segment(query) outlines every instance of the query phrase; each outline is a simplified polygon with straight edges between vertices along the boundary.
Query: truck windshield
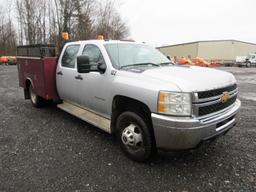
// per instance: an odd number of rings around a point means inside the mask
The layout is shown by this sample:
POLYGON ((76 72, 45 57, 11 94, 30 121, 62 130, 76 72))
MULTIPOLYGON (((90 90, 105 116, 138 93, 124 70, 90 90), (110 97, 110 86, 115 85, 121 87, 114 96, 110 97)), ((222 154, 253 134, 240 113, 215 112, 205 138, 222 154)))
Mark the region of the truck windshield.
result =
POLYGON ((171 64, 171 62, 167 59, 168 58, 154 48, 147 45, 123 43, 118 43, 114 44, 108 44, 104 45, 107 51, 112 63, 113 67, 119 69, 127 67, 142 66, 142 65, 149 66, 159 66, 162 64, 171 64))

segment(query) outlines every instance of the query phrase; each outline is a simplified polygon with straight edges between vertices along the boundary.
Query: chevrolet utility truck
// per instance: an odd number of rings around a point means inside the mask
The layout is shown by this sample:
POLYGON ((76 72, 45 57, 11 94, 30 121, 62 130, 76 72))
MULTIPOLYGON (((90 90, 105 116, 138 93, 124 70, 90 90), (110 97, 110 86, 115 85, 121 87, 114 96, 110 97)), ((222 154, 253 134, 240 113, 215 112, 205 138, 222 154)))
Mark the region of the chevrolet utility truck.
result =
POLYGON ((30 99, 34 107, 39 107, 52 100, 60 101, 57 107, 111 134, 115 135, 124 153, 130 158, 136 161, 147 161, 158 149, 170 151, 193 149, 226 133, 236 124, 236 116, 242 103, 237 99, 238 91, 235 77, 231 74, 220 70, 190 66, 181 66, 172 64, 164 55, 154 48, 147 45, 134 42, 118 41, 90 40, 66 43, 59 57, 54 57, 52 46, 42 45, 17 47, 18 58, 19 84, 24 90, 25 99, 30 99))

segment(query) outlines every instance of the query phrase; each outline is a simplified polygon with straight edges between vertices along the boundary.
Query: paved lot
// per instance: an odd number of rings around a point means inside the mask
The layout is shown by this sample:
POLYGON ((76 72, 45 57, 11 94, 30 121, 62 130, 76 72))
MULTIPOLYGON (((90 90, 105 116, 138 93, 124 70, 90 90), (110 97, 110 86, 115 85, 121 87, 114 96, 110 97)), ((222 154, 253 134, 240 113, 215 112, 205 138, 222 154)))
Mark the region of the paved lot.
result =
POLYGON ((224 191, 256 191, 256 69, 229 68, 225 69, 234 73, 239 82, 240 96, 243 105, 238 120, 237 126, 226 135, 207 148, 203 147, 195 151, 178 153, 161 153, 150 162, 145 164, 139 164, 128 159, 123 155, 112 136, 106 134, 92 126, 60 110, 53 106, 41 109, 36 109, 31 106, 30 101, 23 100, 23 91, 18 88, 17 71, 15 66, 0 66, 0 191, 110 191, 224 191))

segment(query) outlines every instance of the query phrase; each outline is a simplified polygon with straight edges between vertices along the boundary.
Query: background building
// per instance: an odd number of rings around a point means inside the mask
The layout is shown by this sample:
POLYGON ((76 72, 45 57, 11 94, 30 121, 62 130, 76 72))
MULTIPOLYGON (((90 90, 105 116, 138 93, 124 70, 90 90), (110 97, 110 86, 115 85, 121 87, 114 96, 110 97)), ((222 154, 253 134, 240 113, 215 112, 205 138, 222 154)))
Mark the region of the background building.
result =
POLYGON ((256 51, 256 44, 245 42, 234 40, 214 40, 210 41, 201 41, 181 44, 173 45, 168 46, 158 47, 159 50, 167 56, 176 57, 178 59, 184 56, 188 58, 191 57, 191 58, 200 57, 204 58, 208 60, 222 60, 223 62, 227 62, 235 60, 236 56, 245 56, 249 54, 250 53, 255 53, 256 51))

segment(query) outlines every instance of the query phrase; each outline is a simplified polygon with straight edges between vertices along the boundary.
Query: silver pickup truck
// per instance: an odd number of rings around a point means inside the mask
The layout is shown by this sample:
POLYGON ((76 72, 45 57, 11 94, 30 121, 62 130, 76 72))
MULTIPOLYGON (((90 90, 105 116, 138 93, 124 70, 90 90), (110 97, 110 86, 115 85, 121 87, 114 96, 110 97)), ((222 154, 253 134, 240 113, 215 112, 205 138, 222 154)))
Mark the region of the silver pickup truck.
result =
MULTIPOLYGON (((122 149, 127 156, 136 161, 147 161, 158 149, 169 150, 182 150, 195 148, 205 141, 209 141, 229 131, 236 123, 235 117, 240 107, 241 103, 237 98, 238 91, 235 78, 232 74, 220 70, 190 66, 180 66, 172 64, 166 57, 153 47, 143 44, 132 42, 94 40, 66 43, 56 65, 56 84, 58 96, 63 102, 57 106, 65 111, 78 117, 100 128, 109 133, 115 133, 122 149)), ((31 81, 29 97, 34 105, 38 103, 40 97, 35 92, 31 81)))

